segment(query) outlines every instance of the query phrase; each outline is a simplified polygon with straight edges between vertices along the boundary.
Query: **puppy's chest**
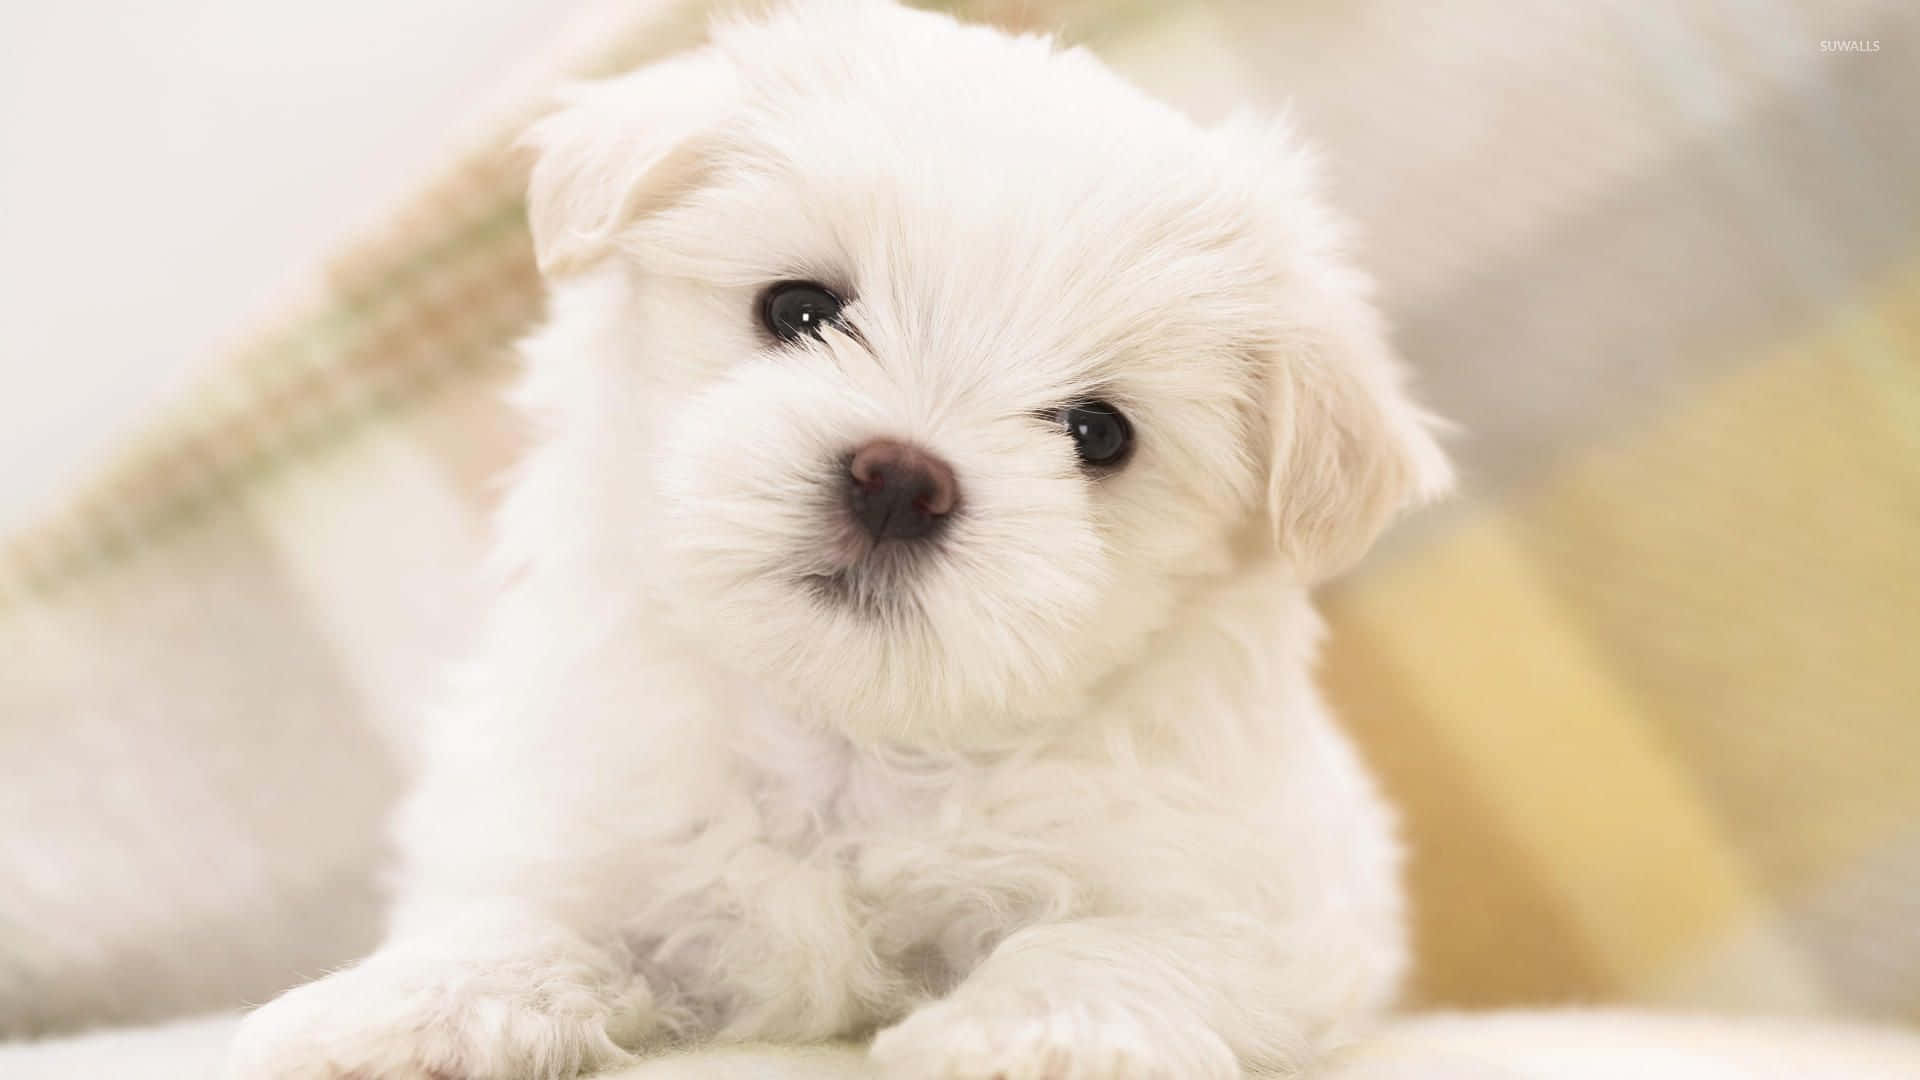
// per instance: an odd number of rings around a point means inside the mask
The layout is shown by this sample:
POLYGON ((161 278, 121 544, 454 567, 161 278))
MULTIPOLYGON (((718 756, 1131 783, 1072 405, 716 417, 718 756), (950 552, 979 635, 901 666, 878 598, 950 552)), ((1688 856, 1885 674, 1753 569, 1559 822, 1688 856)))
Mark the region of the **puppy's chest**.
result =
POLYGON ((844 738, 768 716, 741 725, 729 749, 733 789, 688 848, 668 851, 662 879, 676 883, 634 928, 636 939, 656 944, 655 959, 672 984, 701 1000, 746 967, 765 972, 793 965, 792 981, 804 982, 801 973, 860 957, 868 967, 840 974, 850 987, 871 979, 905 979, 918 986, 938 986, 968 969, 1006 932, 1064 906, 1073 874, 1054 859, 1058 846, 1005 816, 1024 801, 991 794, 1008 779, 1008 764, 959 756, 857 747, 844 738))
POLYGON ((737 775, 746 788, 755 818, 745 858, 790 868, 795 887, 833 893, 830 901, 887 936, 922 937, 926 926, 971 926, 982 916, 1020 921, 1023 910, 1036 901, 1056 913, 1081 891, 1076 884, 1087 876, 1092 824, 1110 820, 1098 797, 1097 766, 1026 754, 983 755, 862 746, 839 736, 772 718, 746 728, 737 748, 737 775))
POLYGON ((961 815, 982 770, 959 755, 937 755, 882 751, 857 746, 842 735, 809 727, 774 712, 750 717, 733 744, 735 776, 757 817, 754 830, 762 844, 797 858, 829 857, 846 859, 860 847, 918 838, 925 843, 939 831, 940 819, 961 815))

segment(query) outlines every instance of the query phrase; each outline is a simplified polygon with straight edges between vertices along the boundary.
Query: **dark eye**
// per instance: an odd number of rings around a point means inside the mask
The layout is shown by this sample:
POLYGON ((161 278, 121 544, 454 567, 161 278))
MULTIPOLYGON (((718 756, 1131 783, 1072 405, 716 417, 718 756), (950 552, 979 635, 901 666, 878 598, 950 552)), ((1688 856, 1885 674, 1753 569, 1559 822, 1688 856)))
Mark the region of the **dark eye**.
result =
POLYGON ((1066 406, 1061 413, 1061 419, 1069 435, 1074 439, 1079 457, 1087 466, 1114 467, 1124 462, 1133 445, 1133 431, 1130 423, 1118 409, 1103 401, 1093 400, 1066 406))
POLYGON ((836 321, 843 305, 839 297, 820 284, 806 281, 790 281, 775 284, 767 289, 760 302, 760 317, 766 329, 782 342, 795 341, 807 335, 818 337, 824 325, 836 321))

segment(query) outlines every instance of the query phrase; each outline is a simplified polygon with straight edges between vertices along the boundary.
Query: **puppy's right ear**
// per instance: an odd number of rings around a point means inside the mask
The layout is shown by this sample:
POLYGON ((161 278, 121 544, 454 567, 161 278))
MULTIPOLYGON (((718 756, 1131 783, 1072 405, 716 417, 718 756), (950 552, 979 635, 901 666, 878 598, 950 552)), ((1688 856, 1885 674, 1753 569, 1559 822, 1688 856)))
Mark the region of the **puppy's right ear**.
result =
POLYGON ((710 159, 699 136, 713 130, 738 96, 737 78, 731 64, 713 48, 702 48, 618 77, 568 88, 560 96, 561 108, 532 127, 521 142, 537 151, 528 194, 528 213, 539 269, 550 277, 583 269, 607 253, 620 228, 672 203, 699 184, 710 159))

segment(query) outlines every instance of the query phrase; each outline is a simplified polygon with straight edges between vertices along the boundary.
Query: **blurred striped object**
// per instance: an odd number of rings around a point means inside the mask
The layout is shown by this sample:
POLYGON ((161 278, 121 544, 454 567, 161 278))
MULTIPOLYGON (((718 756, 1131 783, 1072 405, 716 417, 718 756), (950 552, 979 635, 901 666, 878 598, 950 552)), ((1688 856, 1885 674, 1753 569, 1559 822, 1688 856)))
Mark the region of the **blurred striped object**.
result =
MULTIPOLYGON (((1468 496, 1401 529, 1369 565, 1326 597, 1335 632, 1324 666, 1329 687, 1407 814, 1421 956, 1414 997, 1425 1004, 1624 1001, 1920 1019, 1920 124, 1920 9, 1899 2, 1448 4, 979 0, 965 13, 1077 39, 1201 119, 1290 98, 1299 124, 1327 149, 1338 198, 1366 226, 1367 252, 1429 400, 1460 423, 1468 496), (1880 39, 1879 53, 1823 52, 1831 39, 1880 39)), ((378 823, 400 783, 419 706, 481 609, 474 578, 499 477, 521 435, 495 394, 540 303, 520 202, 525 163, 507 147, 540 103, 531 101, 436 185, 329 267, 323 299, 208 372, 202 390, 61 513, 0 549, 0 1034, 41 1032, 255 1000, 365 949, 376 933, 378 823)), ((586 27, 558 69, 616 71, 699 40, 705 4, 653 0, 586 27)))

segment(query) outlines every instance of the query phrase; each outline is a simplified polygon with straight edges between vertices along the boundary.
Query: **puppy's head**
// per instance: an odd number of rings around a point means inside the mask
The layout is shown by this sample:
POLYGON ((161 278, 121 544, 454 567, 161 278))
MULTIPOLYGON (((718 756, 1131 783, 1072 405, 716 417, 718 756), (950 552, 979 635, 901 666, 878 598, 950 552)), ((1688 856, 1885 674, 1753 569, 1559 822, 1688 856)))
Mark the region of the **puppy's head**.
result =
POLYGON ((1192 594, 1255 560, 1282 558, 1304 585, 1353 562, 1396 510, 1445 486, 1448 472, 1423 415, 1404 395, 1363 278, 1341 261, 1336 225, 1315 202, 1304 156, 1277 129, 1245 121, 1206 131, 1121 82, 1086 54, 872 1, 824 0, 787 7, 762 22, 721 25, 705 49, 578 92, 531 137, 539 152, 529 205, 540 259, 556 287, 553 323, 534 347, 528 395, 557 424, 553 459, 572 475, 598 550, 690 644, 789 703, 871 737, 952 738, 1073 715, 1103 679, 1144 654, 1192 594))

